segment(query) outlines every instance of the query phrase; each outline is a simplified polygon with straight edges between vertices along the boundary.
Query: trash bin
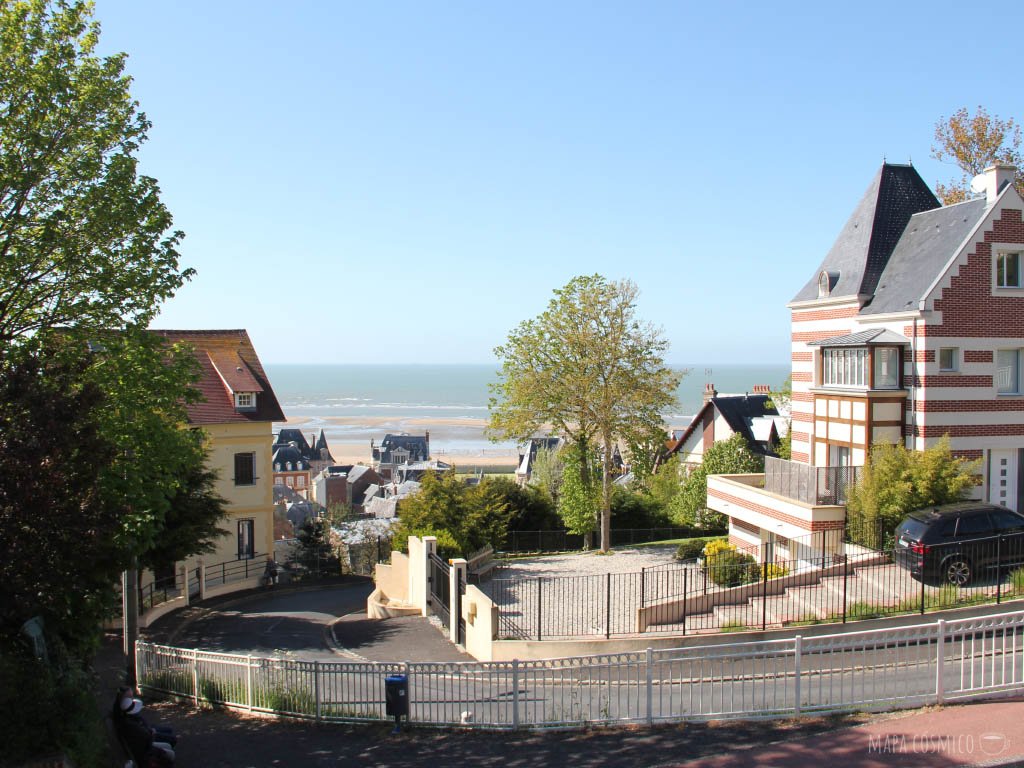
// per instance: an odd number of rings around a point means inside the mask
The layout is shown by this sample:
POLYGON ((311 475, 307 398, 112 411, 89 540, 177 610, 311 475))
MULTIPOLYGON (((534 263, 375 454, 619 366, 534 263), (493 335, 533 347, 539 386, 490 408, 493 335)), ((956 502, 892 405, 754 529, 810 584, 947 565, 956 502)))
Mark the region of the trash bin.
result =
POLYGON ((406 674, 396 674, 385 677, 385 693, 386 715, 396 717, 408 717, 409 710, 408 697, 408 679, 406 674))

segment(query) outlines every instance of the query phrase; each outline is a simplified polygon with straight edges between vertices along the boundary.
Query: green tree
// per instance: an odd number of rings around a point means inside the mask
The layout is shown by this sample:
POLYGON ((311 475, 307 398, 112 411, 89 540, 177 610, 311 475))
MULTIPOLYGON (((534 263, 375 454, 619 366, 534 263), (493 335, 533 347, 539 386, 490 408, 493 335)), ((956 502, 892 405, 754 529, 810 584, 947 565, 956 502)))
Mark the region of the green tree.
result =
POLYGON ((102 617, 116 604, 114 585, 129 560, 116 542, 122 530, 121 509, 106 504, 99 489, 100 476, 117 455, 117 448, 99 428, 97 414, 107 406, 102 389, 81 380, 80 370, 88 361, 53 349, 32 350, 26 347, 8 353, 0 383, 0 546, 5 555, 0 560, 0 639, 17 637, 19 627, 32 616, 42 616, 48 629, 74 653, 89 653, 95 644, 102 617))
POLYGON ((685 479, 678 454, 674 454, 666 461, 661 464, 649 480, 647 486, 647 493, 664 512, 668 513, 674 499, 679 493, 685 479))
POLYGON ((453 472, 440 473, 427 472, 422 478, 420 490, 402 501, 399 513, 399 525, 395 533, 395 541, 404 542, 408 536, 437 536, 439 552, 448 557, 467 556, 489 545, 499 550, 508 539, 510 530, 548 530, 556 519, 549 498, 540 490, 520 487, 507 478, 486 478, 476 486, 469 486, 453 472))
POLYGON ((560 451, 541 447, 537 452, 531 467, 529 485, 538 489, 547 494, 557 506, 561 491, 562 478, 564 469, 560 451))
POLYGON ((669 512, 678 524, 707 529, 721 529, 726 523, 725 516, 707 510, 707 479, 708 475, 755 473, 764 471, 764 457, 753 454, 742 434, 736 433, 726 440, 715 442, 704 454, 702 464, 689 472, 679 492, 670 503, 669 512))
POLYGON ((580 447, 583 455, 597 448, 602 458, 600 518, 601 548, 606 551, 610 544, 612 456, 617 439, 627 440, 648 434, 663 422, 661 412, 675 402, 675 393, 681 374, 668 368, 663 358, 668 347, 659 330, 636 319, 637 286, 628 281, 610 282, 600 275, 576 277, 556 292, 543 314, 521 323, 494 352, 501 363, 497 383, 492 385, 490 432, 495 438, 524 440, 548 426, 580 447))
POLYGON ((181 233, 166 234, 172 222, 154 179, 138 175, 136 153, 150 125, 129 92, 130 79, 124 72, 125 55, 95 56, 100 30, 91 19, 90 2, 0 1, 0 345, 59 325, 85 331, 147 325, 161 303, 191 276, 191 270, 179 271, 176 248, 181 233))
POLYGON ((1018 170, 1014 184, 1019 194, 1024 195, 1024 160, 1021 153, 1021 128, 1012 118, 1004 120, 987 112, 984 107, 979 106, 975 114, 971 115, 966 108, 959 109, 950 118, 942 118, 935 124, 934 143, 930 154, 936 159, 943 162, 952 161, 962 170, 961 179, 951 180, 949 184, 936 184, 936 194, 943 203, 947 205, 963 201, 968 197, 971 179, 996 162, 1001 162, 1015 165, 1018 170))
POLYGON ((297 536, 298 545, 294 551, 290 563, 300 568, 306 575, 316 577, 340 575, 341 571, 340 561, 332 543, 330 522, 325 518, 318 518, 307 519, 301 527, 297 536))
POLYGON ((570 533, 587 535, 588 546, 590 541, 589 536, 596 528, 599 499, 592 469, 588 470, 589 458, 580 444, 572 444, 563 453, 563 471, 561 489, 557 510, 565 527, 570 533))
POLYGON ((630 471, 636 484, 645 489, 652 480, 657 469, 666 452, 667 444, 667 434, 662 424, 658 424, 646 432, 639 432, 628 435, 625 439, 630 471))
POLYGON ((979 481, 977 473, 981 462, 955 458, 951 453, 949 437, 945 435, 939 442, 923 451, 912 451, 901 445, 882 443, 874 445, 857 483, 849 489, 847 507, 847 532, 853 542, 875 549, 888 549, 893 546, 895 529, 907 513, 920 508, 963 500, 979 481))

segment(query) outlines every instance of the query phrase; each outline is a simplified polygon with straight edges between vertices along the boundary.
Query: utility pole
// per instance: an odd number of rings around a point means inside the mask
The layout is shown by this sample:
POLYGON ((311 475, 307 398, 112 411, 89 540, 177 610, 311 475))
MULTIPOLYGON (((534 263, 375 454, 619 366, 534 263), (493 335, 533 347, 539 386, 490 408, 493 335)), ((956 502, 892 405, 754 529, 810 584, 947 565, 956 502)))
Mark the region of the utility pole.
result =
POLYGON ((125 654, 127 684, 135 689, 137 682, 137 675, 135 651, 135 645, 138 635, 138 582, 137 559, 133 555, 131 567, 123 573, 122 577, 124 654, 125 654))

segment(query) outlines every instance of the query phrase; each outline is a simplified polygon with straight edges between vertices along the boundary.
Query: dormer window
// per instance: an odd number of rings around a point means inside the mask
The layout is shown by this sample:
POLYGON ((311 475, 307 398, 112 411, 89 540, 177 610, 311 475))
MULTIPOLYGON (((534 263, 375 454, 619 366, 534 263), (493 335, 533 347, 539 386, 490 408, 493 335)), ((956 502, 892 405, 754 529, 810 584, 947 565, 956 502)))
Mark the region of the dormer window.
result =
POLYGON ((838 280, 839 272, 822 271, 819 276, 818 285, 818 298, 823 298, 828 297, 838 280))
POLYGON ((239 411, 251 410, 255 410, 256 402, 255 393, 251 392, 236 392, 234 396, 235 402, 235 409, 239 411))

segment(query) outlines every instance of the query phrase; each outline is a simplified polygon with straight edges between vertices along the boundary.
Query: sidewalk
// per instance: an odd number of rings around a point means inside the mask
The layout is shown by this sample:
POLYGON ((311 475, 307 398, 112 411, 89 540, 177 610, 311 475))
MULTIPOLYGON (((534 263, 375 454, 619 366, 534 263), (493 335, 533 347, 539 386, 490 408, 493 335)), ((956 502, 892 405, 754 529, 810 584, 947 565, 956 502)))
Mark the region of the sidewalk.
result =
POLYGON ((735 768, 784 766, 790 768, 830 765, 846 768, 896 768, 926 766, 937 768, 948 766, 1007 766, 1024 764, 1024 697, 935 708, 878 716, 868 723, 819 735, 673 764, 687 768, 735 768))

